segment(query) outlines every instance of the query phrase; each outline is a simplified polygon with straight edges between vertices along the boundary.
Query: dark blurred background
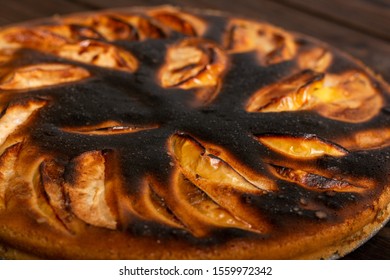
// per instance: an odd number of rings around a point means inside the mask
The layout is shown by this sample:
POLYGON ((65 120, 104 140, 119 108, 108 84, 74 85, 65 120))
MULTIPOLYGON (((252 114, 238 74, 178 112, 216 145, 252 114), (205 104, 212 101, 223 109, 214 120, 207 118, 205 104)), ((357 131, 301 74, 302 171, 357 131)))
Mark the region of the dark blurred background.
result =
MULTIPOLYGON (((138 5, 143 6, 170 4, 181 6, 222 10, 237 16, 242 16, 267 21, 286 29, 315 37, 351 54, 365 63, 390 83, 390 0, 180 0, 72 0, 2 0, 0 7, 0 26, 38 18, 64 14, 81 11, 94 10, 138 5)), ((390 222, 378 234, 361 247, 345 257, 345 259, 390 259, 390 222)))

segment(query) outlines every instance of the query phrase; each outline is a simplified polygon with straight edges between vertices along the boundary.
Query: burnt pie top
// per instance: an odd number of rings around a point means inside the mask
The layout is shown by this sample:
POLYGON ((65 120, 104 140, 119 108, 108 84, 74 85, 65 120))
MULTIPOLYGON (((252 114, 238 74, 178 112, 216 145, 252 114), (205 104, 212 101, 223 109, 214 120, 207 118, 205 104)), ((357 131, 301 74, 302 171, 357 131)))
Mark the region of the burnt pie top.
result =
POLYGON ((0 32, 0 104, 2 112, 0 120, 0 239, 10 246, 43 258, 320 258, 348 252, 379 227, 388 217, 390 154, 390 114, 388 86, 359 63, 330 47, 300 35, 292 34, 266 23, 237 18, 214 12, 184 11, 170 6, 81 14, 4 28, 0 32))

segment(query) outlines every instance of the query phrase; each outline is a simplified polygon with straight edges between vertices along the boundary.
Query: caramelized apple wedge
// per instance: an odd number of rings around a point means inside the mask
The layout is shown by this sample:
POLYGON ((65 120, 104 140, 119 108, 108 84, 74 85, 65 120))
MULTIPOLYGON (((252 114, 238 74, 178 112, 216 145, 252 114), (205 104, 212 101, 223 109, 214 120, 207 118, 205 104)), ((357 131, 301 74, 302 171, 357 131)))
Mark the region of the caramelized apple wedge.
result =
POLYGON ((65 171, 65 167, 53 160, 46 160, 41 163, 40 169, 40 175, 42 187, 44 192, 47 199, 48 204, 52 208, 56 215, 62 222, 65 225, 69 228, 70 223, 74 222, 73 215, 68 208, 66 195, 64 189, 64 180, 63 176, 65 171))
POLYGON ((257 51, 262 64, 267 65, 282 62, 293 58, 296 52, 296 46, 292 36, 280 29, 264 23, 257 23, 245 20, 235 19, 229 23, 228 30, 225 37, 225 48, 234 53, 257 51))
POLYGON ((248 205, 242 203, 241 194, 249 194, 260 195, 265 193, 265 191, 256 187, 250 183, 233 169, 228 164, 217 157, 208 153, 201 145, 191 138, 185 136, 173 135, 170 139, 170 147, 174 156, 180 167, 180 171, 196 186, 204 192, 216 203, 240 220, 242 220, 256 230, 264 232, 268 227, 260 215, 248 205))
POLYGON ((332 54, 326 48, 320 47, 314 47, 312 48, 304 51, 298 54, 298 64, 301 69, 310 69, 317 72, 324 72, 328 68, 331 63, 333 59, 332 54))
POLYGON ((17 160, 21 145, 22 144, 18 143, 8 148, 0 155, 0 211, 6 207, 6 194, 12 183, 11 181, 15 175, 15 165, 17 160))
POLYGON ((315 108, 320 114, 329 118, 349 122, 362 122, 367 121, 377 115, 381 108, 383 101, 381 96, 375 88, 367 75, 357 71, 350 71, 342 74, 341 75, 331 74, 325 76, 323 87, 313 92, 313 95, 318 101, 315 108))
POLYGON ((339 144, 351 150, 368 149, 374 149, 386 147, 390 146, 390 128, 384 128, 382 129, 376 129, 364 130, 356 133, 350 138, 343 137, 337 140, 339 144))
MULTIPOLYGON (((15 53, 16 53, 15 49, 11 48, 7 49, 7 48, 3 49, 0 49, 0 67, 4 67, 4 65, 11 61, 15 58, 15 53)), ((2 72, 4 71, 0 71, 0 73, 2 72)))
POLYGON ((171 211, 165 200, 157 194, 152 187, 151 180, 145 180, 145 182, 140 190, 136 195, 132 195, 128 198, 131 206, 131 211, 143 219, 149 221, 157 222, 176 228, 183 228, 183 226, 177 218, 171 211))
POLYGON ((119 18, 108 14, 99 14, 95 15, 80 17, 75 17, 67 18, 64 22, 68 24, 78 25, 85 26, 90 28, 99 34, 104 38, 109 41, 118 40, 137 40, 138 35, 134 27, 125 22, 119 18))
POLYGON ((165 7, 162 9, 150 10, 147 14, 159 22, 161 26, 180 33, 190 36, 202 36, 206 29, 206 23, 201 19, 193 15, 184 12, 172 7, 165 7))
POLYGON ((357 71, 351 71, 340 74, 322 74, 316 73, 310 70, 306 70, 282 81, 263 88, 254 94, 247 103, 246 110, 250 112, 276 112, 306 110, 314 110, 323 116, 329 118, 347 122, 363 122, 368 120, 375 116, 380 110, 382 103, 382 99, 366 75, 357 71))
POLYGON ((115 15, 119 18, 130 25, 134 27, 136 33, 135 38, 140 41, 150 39, 156 39, 168 37, 166 33, 161 26, 159 26, 150 20, 150 19, 139 16, 133 15, 118 14, 120 15, 115 15))
POLYGON ((159 77, 162 87, 177 87, 185 89, 204 87, 212 87, 217 85, 220 81, 221 76, 227 65, 227 58, 222 50, 213 43, 210 42, 203 39, 185 39, 175 45, 171 46, 168 50, 165 64, 160 71, 159 77))
POLYGON ((104 39, 102 35, 98 32, 92 28, 84 25, 73 24, 62 24, 42 26, 37 27, 37 30, 40 30, 52 33, 65 38, 68 43, 73 43, 77 42, 81 40, 90 39, 104 39))
POLYGON ((336 156, 342 156, 347 154, 347 151, 341 147, 329 142, 327 142, 313 135, 308 135, 304 137, 298 137, 278 135, 264 135, 257 137, 260 142, 270 148, 280 153, 290 156, 298 158, 312 158, 319 157, 325 155, 336 156))
POLYGON ((18 128, 26 123, 33 113, 45 105, 47 101, 41 100, 29 100, 24 103, 11 105, 7 108, 3 114, 0 119, 0 146, 4 143, 9 135, 16 131, 18 128))
POLYGON ((208 195, 192 183, 180 173, 178 173, 173 187, 172 195, 175 202, 172 206, 174 213, 191 232, 195 236, 200 237, 205 236, 215 228, 236 228, 248 231, 252 231, 254 230, 252 226, 244 221, 237 218, 234 215, 211 199, 208 195))
POLYGON ((60 220, 58 220, 55 213, 48 203, 44 195, 40 184, 41 180, 39 169, 44 157, 32 157, 31 153, 33 149, 32 147, 25 148, 25 143, 19 142, 6 148, 0 157, 0 212, 5 212, 12 211, 16 216, 26 212, 35 224, 44 227, 49 227, 55 232, 68 232, 60 220), (23 163, 28 162, 30 163, 27 165, 23 163))
POLYGON ((82 16, 66 18, 64 22, 73 26, 81 26, 93 30, 103 38, 109 41, 121 40, 134 41, 140 41, 153 38, 153 39, 164 38, 165 34, 162 29, 154 24, 148 19, 138 15, 120 14, 121 13, 113 14, 108 13, 106 14, 102 14, 80 17, 82 16))
POLYGON ((12 48, 29 48, 50 51, 54 50, 58 47, 63 45, 67 43, 69 39, 67 39, 61 35, 54 33, 47 29, 22 27, 14 27, 0 31, 0 43, 3 47, 12 48))
POLYGON ((80 219, 91 225, 113 229, 117 228, 117 218, 114 211, 107 202, 107 198, 105 182, 105 160, 100 151, 91 151, 82 154, 73 160, 74 168, 72 178, 68 179, 64 184, 65 193, 69 200, 72 212, 80 219))
POLYGON ((285 180, 297 183, 303 187, 309 189, 309 190, 322 191, 351 192, 363 192, 366 188, 361 186, 357 186, 350 183, 344 180, 340 180, 332 178, 328 178, 323 176, 311 173, 301 170, 297 170, 289 168, 272 165, 272 168, 277 175, 281 178, 285 180))
POLYGON ((303 109, 307 107, 311 107, 312 100, 311 95, 313 91, 321 86, 323 77, 323 74, 319 74, 311 71, 304 71, 287 79, 280 83, 277 83, 264 88, 254 94, 249 100, 245 109, 250 112, 270 112, 293 111, 303 109))
POLYGON ((235 189, 251 193, 261 193, 263 192, 251 184, 246 180, 226 163, 219 158, 211 154, 208 153, 201 145, 191 138, 189 137, 177 135, 173 135, 171 138, 171 148, 176 159, 180 165, 186 177, 195 179, 199 181, 208 181, 214 184, 219 184, 222 186, 234 186, 235 189))
POLYGON ((101 67, 109 68, 126 71, 133 72, 138 68, 138 62, 134 56, 128 52, 117 47, 112 45, 101 42, 90 40, 85 40, 75 44, 67 44, 63 45, 59 48, 54 53, 64 58, 73 60, 101 67))
POLYGON ((5 90, 19 90, 43 87, 62 84, 81 80, 90 76, 89 72, 83 68, 65 64, 53 63, 45 63, 41 64, 36 64, 17 68, 7 75, 0 79, 0 89, 5 90))
POLYGON ((138 126, 125 124, 115 121, 105 121, 105 122, 94 125, 79 127, 65 127, 61 129, 68 132, 75 133, 90 135, 107 135, 120 134, 135 133, 139 131, 154 129, 158 128, 158 125, 142 126, 138 126))
MULTIPOLYGON (((11 48, 22 48, 26 47, 53 54, 65 58, 102 67, 132 72, 136 70, 138 66, 138 61, 132 54, 125 50, 110 44, 91 39, 81 40, 83 41, 74 40, 75 32, 66 27, 66 33, 70 38, 64 37, 62 33, 57 35, 54 27, 43 27, 32 29, 21 27, 16 27, 11 29, 7 29, 0 34, 0 43, 11 48)), ((62 30, 65 27, 59 28, 62 30)))

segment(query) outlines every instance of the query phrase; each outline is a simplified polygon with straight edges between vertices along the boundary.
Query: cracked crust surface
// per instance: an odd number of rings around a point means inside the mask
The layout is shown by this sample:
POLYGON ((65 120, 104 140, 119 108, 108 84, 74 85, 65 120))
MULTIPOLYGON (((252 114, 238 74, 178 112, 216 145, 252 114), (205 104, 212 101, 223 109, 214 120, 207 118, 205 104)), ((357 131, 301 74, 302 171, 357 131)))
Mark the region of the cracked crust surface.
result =
POLYGON ((333 258, 345 255, 375 233, 389 218, 390 189, 388 173, 390 169, 389 86, 360 63, 330 47, 298 34, 294 34, 268 24, 214 12, 186 10, 168 6, 151 8, 133 8, 72 15, 45 21, 6 27, 0 30, 0 240, 0 255, 9 258, 104 259, 306 259, 333 258))

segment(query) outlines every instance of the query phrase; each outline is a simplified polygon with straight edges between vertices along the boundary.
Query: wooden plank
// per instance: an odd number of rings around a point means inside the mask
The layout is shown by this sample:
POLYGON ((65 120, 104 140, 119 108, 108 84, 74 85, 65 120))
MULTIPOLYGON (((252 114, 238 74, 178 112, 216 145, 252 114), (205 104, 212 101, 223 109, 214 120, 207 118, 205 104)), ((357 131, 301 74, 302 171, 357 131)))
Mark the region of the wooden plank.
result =
POLYGON ((292 8, 298 9, 317 16, 346 26, 350 28, 363 31, 388 41, 390 41, 390 1, 386 2, 388 3, 369 0, 355 0, 351 1, 335 0, 274 0, 277 2, 287 5, 292 8))
POLYGON ((5 25, 17 22, 40 18, 44 17, 48 17, 59 14, 65 14, 73 12, 80 11, 87 9, 85 6, 75 3, 70 2, 65 0, 47 1, 25 0, 20 0, 16 1, 1 1, 0 18, 0 25, 5 25))
POLYGON ((253 1, 249 0, 232 1, 216 0, 211 1, 207 0, 151 0, 147 2, 140 0, 117 0, 113 1, 99 0, 76 0, 80 3, 84 3, 97 6, 101 8, 120 7, 135 5, 141 5, 145 6, 149 5, 170 4, 193 7, 223 10, 238 15, 247 16, 252 18, 265 20, 290 30, 309 35, 317 38, 351 54, 364 62, 368 65, 375 71, 383 76, 386 80, 390 81, 390 63, 388 59, 390 56, 390 44, 385 41, 357 31, 333 22, 328 21, 283 5, 272 1, 262 0, 253 1))

